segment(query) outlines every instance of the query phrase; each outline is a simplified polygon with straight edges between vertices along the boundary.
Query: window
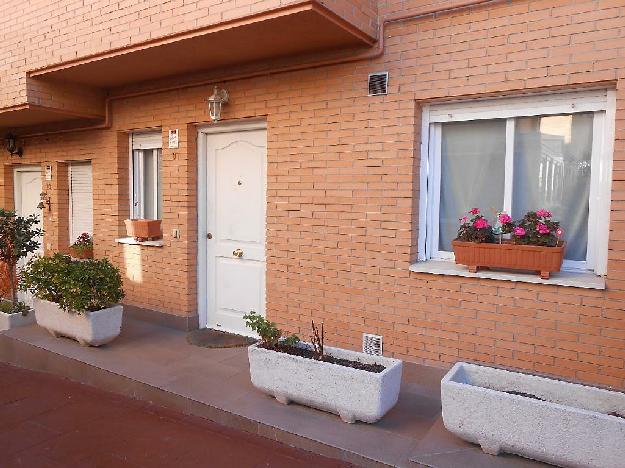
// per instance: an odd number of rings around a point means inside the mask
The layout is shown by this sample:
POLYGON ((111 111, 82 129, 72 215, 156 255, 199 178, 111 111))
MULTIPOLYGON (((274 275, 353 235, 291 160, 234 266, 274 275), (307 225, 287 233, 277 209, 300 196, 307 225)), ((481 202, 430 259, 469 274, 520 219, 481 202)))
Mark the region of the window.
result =
POLYGON ((481 207, 493 219, 497 211, 507 211, 516 220, 531 209, 548 208, 562 224, 567 242, 564 267, 568 269, 587 269, 605 275, 607 260, 607 241, 609 214, 612 149, 614 126, 614 93, 605 89, 580 92, 483 100, 460 103, 448 103, 424 107, 423 124, 424 142, 422 150, 421 185, 428 188, 421 193, 420 227, 419 259, 453 259, 451 242, 456 236, 459 218, 472 207, 481 207))
POLYGON ((131 136, 131 207, 132 217, 138 219, 162 219, 162 137, 160 133, 136 133, 131 136))

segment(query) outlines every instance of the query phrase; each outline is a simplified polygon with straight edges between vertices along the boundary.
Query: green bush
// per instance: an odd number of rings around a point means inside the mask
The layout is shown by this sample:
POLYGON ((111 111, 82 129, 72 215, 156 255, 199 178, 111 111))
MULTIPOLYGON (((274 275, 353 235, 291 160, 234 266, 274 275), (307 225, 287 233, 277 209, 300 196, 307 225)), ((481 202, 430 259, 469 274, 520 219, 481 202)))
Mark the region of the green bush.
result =
POLYGON ((25 302, 18 301, 14 303, 8 300, 2 300, 0 303, 0 312, 8 314, 20 314, 24 316, 28 315, 31 310, 29 306, 24 303, 25 302))
MULTIPOLYGON (((282 330, 278 329, 275 323, 268 320, 252 311, 249 313, 244 315, 243 318, 245 320, 246 326, 256 332, 260 337, 262 344, 270 348, 276 347, 282 335, 282 330)), ((292 346, 296 344, 301 340, 294 334, 282 339, 284 344, 292 346)))
POLYGON ((37 298, 57 303, 62 309, 69 312, 82 313, 104 309, 118 303, 124 296, 121 276, 117 268, 106 259, 98 260, 73 260, 68 256, 57 253, 50 257, 38 257, 31 260, 22 273, 20 285, 21 289, 30 291, 37 298))

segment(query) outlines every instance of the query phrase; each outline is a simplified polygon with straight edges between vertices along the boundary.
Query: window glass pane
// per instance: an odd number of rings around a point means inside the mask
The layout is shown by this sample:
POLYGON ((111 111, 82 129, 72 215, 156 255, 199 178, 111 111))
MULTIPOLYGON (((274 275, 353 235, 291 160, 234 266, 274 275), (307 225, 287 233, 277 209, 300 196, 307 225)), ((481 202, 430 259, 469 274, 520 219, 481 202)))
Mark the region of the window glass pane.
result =
POLYGON ((155 167, 154 150, 143 150, 143 187, 144 219, 156 219, 155 204, 154 192, 155 188, 155 167))
POLYGON ((457 236, 458 220, 465 212, 474 207, 481 207, 490 220, 494 217, 494 212, 503 210, 506 139, 506 124, 504 119, 446 123, 442 125, 441 168, 441 178, 439 222, 439 251, 451 251, 451 241, 457 236))
POLYGON ((593 113, 580 113, 571 115, 543 116, 517 118, 515 128, 512 216, 516 219, 524 215, 527 211, 542 208, 552 211, 555 220, 560 220, 567 243, 565 259, 581 261, 586 260, 590 181, 593 121, 593 113))

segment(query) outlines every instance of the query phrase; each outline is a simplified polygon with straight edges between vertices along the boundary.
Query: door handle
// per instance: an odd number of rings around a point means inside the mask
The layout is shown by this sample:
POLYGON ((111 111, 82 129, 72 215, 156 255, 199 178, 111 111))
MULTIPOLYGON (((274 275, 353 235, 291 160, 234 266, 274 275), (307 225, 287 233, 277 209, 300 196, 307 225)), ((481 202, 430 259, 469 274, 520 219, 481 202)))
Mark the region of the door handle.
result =
POLYGON ((244 253, 241 249, 237 249, 232 252, 233 256, 237 257, 238 258, 242 258, 244 253))

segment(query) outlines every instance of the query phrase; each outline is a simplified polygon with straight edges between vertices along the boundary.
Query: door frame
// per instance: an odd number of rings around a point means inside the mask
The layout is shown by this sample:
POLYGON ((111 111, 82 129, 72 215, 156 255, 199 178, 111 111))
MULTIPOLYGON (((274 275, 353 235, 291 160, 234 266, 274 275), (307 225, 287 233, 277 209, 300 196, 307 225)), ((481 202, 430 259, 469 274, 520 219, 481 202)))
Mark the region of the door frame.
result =
MULTIPOLYGON (((197 196, 197 247, 197 304, 199 324, 199 328, 206 328, 208 323, 208 308, 209 294, 207 281, 208 277, 207 228, 208 213, 207 200, 207 166, 208 168, 206 138, 214 134, 243 132, 259 130, 267 130, 267 123, 265 119, 250 119, 243 121, 227 122, 198 126, 197 131, 197 196)), ((264 211, 265 227, 266 231, 267 182, 267 176, 265 172, 264 188, 265 196, 264 211)), ((265 251, 266 249, 266 238, 265 240, 265 251)))

